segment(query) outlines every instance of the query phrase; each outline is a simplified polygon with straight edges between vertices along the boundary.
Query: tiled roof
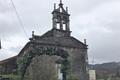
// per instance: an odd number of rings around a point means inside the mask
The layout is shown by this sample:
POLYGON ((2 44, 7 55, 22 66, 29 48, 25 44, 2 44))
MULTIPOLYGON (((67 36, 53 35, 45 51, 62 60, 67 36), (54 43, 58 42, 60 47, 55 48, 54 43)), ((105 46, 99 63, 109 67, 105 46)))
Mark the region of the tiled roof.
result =
POLYGON ((15 56, 1 61, 0 60, 0 64, 11 63, 16 61, 17 57, 18 56, 15 56))

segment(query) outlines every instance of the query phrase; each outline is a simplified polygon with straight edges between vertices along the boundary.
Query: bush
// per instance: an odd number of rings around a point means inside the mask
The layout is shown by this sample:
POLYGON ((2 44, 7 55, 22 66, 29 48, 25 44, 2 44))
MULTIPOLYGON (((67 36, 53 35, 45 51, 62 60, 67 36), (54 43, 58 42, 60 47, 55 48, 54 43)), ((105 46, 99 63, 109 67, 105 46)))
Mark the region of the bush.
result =
POLYGON ((74 74, 70 74, 68 77, 68 80, 79 80, 79 77, 78 76, 74 74))

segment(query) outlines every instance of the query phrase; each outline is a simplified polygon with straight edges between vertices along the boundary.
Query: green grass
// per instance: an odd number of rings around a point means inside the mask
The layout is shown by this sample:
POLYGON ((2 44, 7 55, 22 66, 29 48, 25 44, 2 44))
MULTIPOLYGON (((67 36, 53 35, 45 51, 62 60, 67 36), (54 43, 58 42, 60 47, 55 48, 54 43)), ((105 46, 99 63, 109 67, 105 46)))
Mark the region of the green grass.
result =
POLYGON ((2 76, 4 78, 10 78, 14 80, 20 80, 20 76, 13 74, 3 74, 1 75, 0 76, 2 76))

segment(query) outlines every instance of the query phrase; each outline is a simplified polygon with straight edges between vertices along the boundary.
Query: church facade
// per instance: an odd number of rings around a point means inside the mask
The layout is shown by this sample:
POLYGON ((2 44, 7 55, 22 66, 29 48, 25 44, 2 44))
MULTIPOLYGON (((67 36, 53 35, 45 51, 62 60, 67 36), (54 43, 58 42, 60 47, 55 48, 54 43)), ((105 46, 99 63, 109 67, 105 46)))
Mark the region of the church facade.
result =
POLYGON ((32 57, 30 60, 30 62, 25 69, 24 76, 24 80, 65 80, 71 75, 77 78, 77 80, 88 80, 88 62, 87 47, 86 42, 84 43, 71 36, 70 23, 70 15, 68 12, 68 8, 64 9, 63 4, 61 1, 57 8, 56 9, 56 5, 54 5, 54 9, 52 13, 52 29, 47 32, 41 36, 37 35, 35 35, 33 31, 32 35, 32 39, 31 37, 30 40, 21 51, 18 55, 12 58, 0 62, 1 70, 4 74, 6 72, 8 73, 13 71, 19 67, 18 64, 18 62, 22 59, 23 59, 26 54, 29 54, 30 51, 32 51, 32 48, 42 49, 43 53, 47 53, 41 55, 41 50, 38 51, 36 56, 33 50, 33 54, 28 55, 27 57, 32 57), (62 62, 66 55, 67 55, 67 59, 69 63, 69 67, 68 74, 67 76, 64 75, 64 71, 61 71, 62 62), (49 53, 50 49, 52 49, 51 53, 53 52, 55 55, 49 53), (16 64, 12 64, 14 66, 11 66, 11 62, 16 64), (55 49, 57 51, 54 53, 55 49), (66 79, 62 79, 65 77, 66 77, 66 79), (44 52, 44 51, 48 51, 48 52, 44 52), (49 79, 46 78, 49 77, 49 79), (10 65, 11 67, 9 67, 10 65), (49 48, 49 51, 48 50, 49 48))

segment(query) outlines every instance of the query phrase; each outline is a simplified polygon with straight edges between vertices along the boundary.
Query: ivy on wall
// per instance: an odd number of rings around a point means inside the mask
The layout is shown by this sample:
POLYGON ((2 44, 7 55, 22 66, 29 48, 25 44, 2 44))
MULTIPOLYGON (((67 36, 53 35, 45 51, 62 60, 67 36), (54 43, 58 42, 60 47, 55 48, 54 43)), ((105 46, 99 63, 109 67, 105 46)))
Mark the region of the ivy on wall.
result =
POLYGON ((61 64, 62 64, 62 69, 61 70, 63 74, 63 80, 66 80, 66 76, 68 71, 69 66, 69 62, 67 58, 68 58, 68 53, 67 52, 63 50, 58 48, 53 48, 49 47, 45 48, 47 47, 38 47, 32 46, 30 50, 28 51, 17 61, 18 65, 18 76, 19 74, 21 79, 19 80, 23 80, 24 79, 24 75, 28 66, 29 66, 32 60, 36 55, 39 56, 44 55, 42 54, 52 56, 54 55, 59 56, 63 58, 63 60, 61 64))

